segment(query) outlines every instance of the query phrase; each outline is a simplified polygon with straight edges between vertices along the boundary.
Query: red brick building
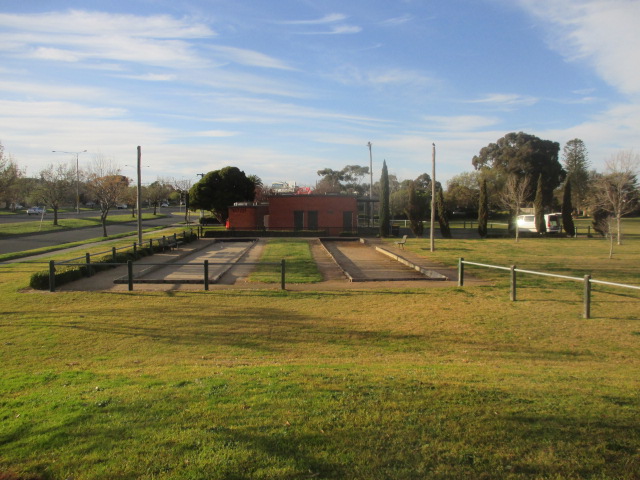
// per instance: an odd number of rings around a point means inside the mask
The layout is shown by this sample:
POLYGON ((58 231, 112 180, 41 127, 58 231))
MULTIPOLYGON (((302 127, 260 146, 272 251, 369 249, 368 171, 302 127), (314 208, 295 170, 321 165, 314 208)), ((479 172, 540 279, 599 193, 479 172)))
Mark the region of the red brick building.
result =
POLYGON ((343 232, 357 232, 358 206, 356 197, 348 195, 311 195, 276 195, 268 198, 268 205, 236 205, 229 208, 229 228, 236 230, 252 230, 264 228, 268 230, 283 231, 289 230, 294 231, 306 230, 315 231, 322 231, 328 235, 337 235, 343 232))

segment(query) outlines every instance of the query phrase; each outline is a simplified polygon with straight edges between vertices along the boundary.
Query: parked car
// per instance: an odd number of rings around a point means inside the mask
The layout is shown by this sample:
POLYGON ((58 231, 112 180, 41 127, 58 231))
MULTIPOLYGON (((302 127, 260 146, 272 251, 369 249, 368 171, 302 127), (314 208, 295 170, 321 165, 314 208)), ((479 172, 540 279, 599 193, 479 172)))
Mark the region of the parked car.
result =
MULTIPOLYGON (((535 221, 535 215, 529 214, 525 215, 521 215, 517 217, 517 224, 519 232, 537 232, 535 221)), ((546 228, 547 233, 557 233, 561 231, 561 213, 553 213, 551 214, 545 214, 544 217, 546 228)))
POLYGON ((45 213, 45 209, 43 207, 39 207, 35 206, 37 207, 31 207, 25 211, 29 215, 41 215, 45 213))
POLYGON ((166 202, 164 202, 159 206, 164 207, 169 207, 169 204, 166 202))
POLYGON ((118 204, 117 207, 117 209, 127 209, 128 207, 128 205, 126 204, 118 204))

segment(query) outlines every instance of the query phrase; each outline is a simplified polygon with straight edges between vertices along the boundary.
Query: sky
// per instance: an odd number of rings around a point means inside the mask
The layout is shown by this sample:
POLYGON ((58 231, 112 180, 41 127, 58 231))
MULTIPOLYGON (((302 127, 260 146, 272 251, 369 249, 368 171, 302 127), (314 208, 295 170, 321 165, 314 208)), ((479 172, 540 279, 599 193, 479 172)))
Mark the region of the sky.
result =
POLYGON ((230 165, 261 178, 266 185, 282 180, 313 186, 319 169, 372 164, 374 181, 378 181, 383 161, 401 181, 431 172, 433 143, 436 151, 436 179, 442 182, 473 169, 471 161, 481 148, 510 132, 522 131, 561 144, 578 137, 585 143, 593 169, 603 170, 605 161, 620 150, 640 150, 640 0, 233 0, 32 0, 20 2, 0 0, 0 140, 6 152, 32 177, 51 164, 76 161, 75 151, 81 168, 88 168, 96 158, 108 158, 121 167, 122 173, 134 178, 138 145, 142 148, 143 184, 160 178, 198 181, 198 175, 230 165))

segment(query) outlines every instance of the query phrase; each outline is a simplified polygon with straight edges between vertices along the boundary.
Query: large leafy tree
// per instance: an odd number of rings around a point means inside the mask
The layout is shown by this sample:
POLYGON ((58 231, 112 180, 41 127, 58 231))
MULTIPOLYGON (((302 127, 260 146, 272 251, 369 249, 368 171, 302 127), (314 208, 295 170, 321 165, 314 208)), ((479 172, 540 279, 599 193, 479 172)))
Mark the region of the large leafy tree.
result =
POLYGON ((326 168, 317 171, 317 174, 322 177, 316 188, 316 192, 321 193, 343 193, 341 192, 355 193, 359 195, 363 195, 368 191, 369 185, 366 183, 361 183, 364 177, 369 174, 369 167, 354 165, 348 165, 340 170, 334 170, 330 168, 326 168))
MULTIPOLYGON (((492 143, 480 150, 479 154, 473 157, 472 164, 477 170, 483 167, 495 170, 506 178, 513 175, 521 179, 525 177, 536 179, 542 175, 542 196, 544 206, 550 206, 553 200, 553 192, 564 180, 566 174, 558 159, 559 143, 548 140, 544 140, 532 135, 521 132, 516 133, 512 132, 499 139, 496 143, 492 143)), ((524 201, 533 201, 533 192, 524 201)))
POLYGON ((14 204, 16 195, 16 187, 19 179, 21 178, 23 174, 16 163, 11 157, 7 157, 4 153, 4 147, 0 142, 0 201, 6 202, 8 204, 14 204))
POLYGON ((220 223, 225 223, 228 216, 228 207, 237 202, 253 201, 255 197, 255 185, 253 181, 245 175, 244 171, 239 170, 237 167, 228 166, 218 170, 212 171, 203 176, 201 180, 192 186, 189 193, 190 208, 194 210, 199 209, 211 211, 220 223))
POLYGON ((587 194, 589 182, 589 170, 590 164, 586 147, 582 140, 575 138, 567 142, 563 149, 562 161, 567 174, 567 178, 570 178, 571 185, 570 190, 572 194, 572 200, 578 210, 582 210, 585 199, 587 194))

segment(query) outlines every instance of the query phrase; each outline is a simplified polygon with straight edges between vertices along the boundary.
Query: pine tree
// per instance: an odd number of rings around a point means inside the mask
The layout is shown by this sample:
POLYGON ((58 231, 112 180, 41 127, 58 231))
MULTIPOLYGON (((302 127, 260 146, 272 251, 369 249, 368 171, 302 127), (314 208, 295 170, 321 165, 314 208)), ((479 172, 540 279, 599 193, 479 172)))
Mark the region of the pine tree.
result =
POLYGON ((478 232, 481 238, 486 238, 488 231, 487 232, 488 217, 488 200, 486 179, 482 179, 480 187, 479 209, 478 212, 478 232))
POLYGON ((546 226, 544 218, 543 188, 542 187, 543 179, 542 174, 540 174, 537 185, 536 194, 534 201, 534 207, 535 223, 537 232, 541 234, 546 233, 546 226))
POLYGON ((382 170, 380 183, 381 187, 380 224, 380 237, 388 237, 390 233, 390 199, 389 178, 386 164, 386 160, 384 160, 382 170))
POLYGON ((575 204, 578 210, 582 210, 583 203, 587 194, 589 179, 589 171, 590 163, 588 159, 588 153, 583 141, 577 138, 567 141, 563 149, 563 163, 568 177, 571 177, 572 200, 575 204))
POLYGON ((571 237, 575 236, 575 226, 573 221, 572 214, 573 209, 571 200, 572 196, 571 175, 566 179, 563 198, 561 214, 562 212, 562 220, 563 228, 566 234, 571 237))

